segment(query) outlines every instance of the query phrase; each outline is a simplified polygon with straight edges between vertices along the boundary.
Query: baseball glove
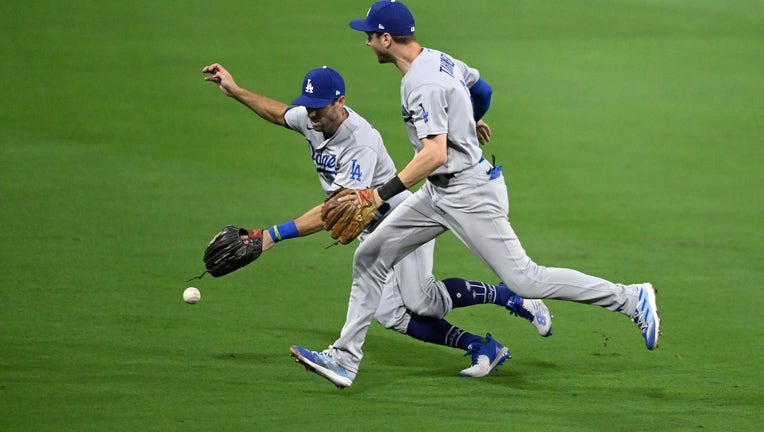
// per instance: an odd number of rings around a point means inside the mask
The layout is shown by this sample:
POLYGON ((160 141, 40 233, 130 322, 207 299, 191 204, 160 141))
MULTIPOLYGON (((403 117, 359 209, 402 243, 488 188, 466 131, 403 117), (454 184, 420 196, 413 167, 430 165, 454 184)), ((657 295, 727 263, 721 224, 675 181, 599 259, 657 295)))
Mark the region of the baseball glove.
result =
POLYGON ((227 225, 210 241, 205 251, 203 259, 207 271, 214 277, 223 276, 247 265, 259 257, 262 252, 262 229, 249 230, 231 225, 227 225), (242 239, 242 236, 247 236, 247 239, 242 239))
POLYGON ((330 232, 332 238, 343 244, 348 244, 360 235, 371 223, 377 210, 377 205, 373 197, 373 189, 367 189, 357 190, 340 188, 327 198, 322 208, 321 216, 324 228, 330 232), (348 199, 342 202, 338 199, 355 194, 355 199, 348 199))

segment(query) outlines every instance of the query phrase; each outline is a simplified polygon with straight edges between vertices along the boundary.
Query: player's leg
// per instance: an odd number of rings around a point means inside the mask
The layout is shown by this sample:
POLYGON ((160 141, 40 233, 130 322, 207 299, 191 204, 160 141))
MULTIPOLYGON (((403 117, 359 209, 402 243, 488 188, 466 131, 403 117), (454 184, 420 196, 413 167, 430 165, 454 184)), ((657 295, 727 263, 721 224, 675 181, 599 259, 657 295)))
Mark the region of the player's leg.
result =
MULTIPOLYGON (((337 340, 324 352, 311 351, 299 346, 293 346, 290 351, 295 358, 309 369, 328 379, 340 388, 350 386, 358 371, 363 356, 362 347, 371 321, 378 308, 385 284, 394 266, 407 255, 443 232, 443 225, 438 219, 433 208, 428 206, 431 197, 418 197, 416 193, 393 211, 356 249, 353 262, 353 280, 345 323, 337 340)), ((508 350, 487 335, 487 343, 470 345, 474 365, 462 372, 469 376, 481 376, 488 373, 510 356, 508 350)))
POLYGON ((400 247, 404 243, 395 241, 402 235, 396 229, 388 225, 405 206, 405 202, 389 214, 372 233, 365 237, 355 252, 353 260, 353 279, 345 322, 338 338, 329 348, 321 352, 308 350, 300 346, 294 346, 289 350, 295 358, 309 369, 331 381, 339 387, 346 387, 351 385, 358 371, 363 355, 362 347, 370 324, 379 307, 385 286, 392 274, 392 267, 404 257, 421 245, 432 239, 438 234, 434 233, 430 238, 417 238, 417 242, 410 242, 404 247, 400 247))
POLYGON ((492 180, 476 178, 472 184, 465 185, 460 197, 464 200, 472 200, 475 208, 480 208, 480 212, 473 212, 462 201, 459 207, 451 207, 446 213, 447 225, 464 244, 520 295, 527 298, 560 299, 595 305, 632 317, 636 321, 647 321, 647 324, 638 322, 648 348, 653 349, 657 344, 659 321, 656 310, 645 312, 654 301, 654 291, 649 284, 626 285, 615 283, 574 270, 562 268, 549 268, 537 265, 527 255, 506 216, 508 210, 506 188, 502 177, 492 180))
MULTIPOLYGON (((392 268, 393 280, 403 302, 408 310, 412 312, 406 334, 420 340, 431 343, 463 349, 472 354, 473 360, 472 366, 461 372, 464 376, 485 376, 509 357, 509 350, 489 336, 483 337, 469 332, 450 323, 442 317, 450 311, 452 304, 451 294, 442 281, 437 281, 432 274, 434 250, 434 240, 430 240, 418 247, 395 264, 392 268)), ((427 213, 426 201, 416 201, 422 197, 412 197, 408 203, 414 210, 408 217, 406 213, 396 215, 390 223, 395 227, 395 232, 405 231, 407 227, 418 227, 416 234, 399 234, 388 242, 400 245, 406 240, 412 241, 412 236, 421 235, 425 238, 433 237, 443 232, 442 225, 434 217, 430 230, 422 229, 426 224, 421 219, 421 215, 427 213)), ((383 248, 382 255, 387 255, 383 248)), ((454 277, 450 282, 456 282, 454 277)))
MULTIPOLYGON (((360 283, 358 277, 359 252, 373 235, 369 235, 356 250, 353 259, 353 282, 351 287, 345 323, 337 340, 324 351, 313 351, 294 344, 290 349, 291 355, 308 369, 329 380, 339 388, 351 387, 359 368, 363 355, 362 347, 371 321, 376 317, 385 327, 392 328, 404 326, 403 322, 394 322, 398 319, 402 320, 410 318, 403 308, 397 306, 393 303, 386 304, 384 308, 380 310, 382 295, 389 296, 393 293, 385 286, 390 286, 393 275, 389 272, 378 279, 374 279, 369 283, 360 283), (383 314, 398 314, 385 316, 383 314)), ((375 231, 383 234, 382 223, 375 231)))
POLYGON ((507 359, 511 357, 508 349, 488 334, 484 337, 478 336, 453 325, 444 319, 430 318, 412 315, 409 325, 407 334, 419 340, 435 344, 458 348, 466 351, 472 358, 471 365, 460 372, 460 375, 468 377, 482 377, 489 374, 507 359))
MULTIPOLYGON (((416 197, 415 193, 390 213, 371 234, 362 241, 355 252, 353 262, 353 280, 346 319, 339 338, 332 345, 332 355, 337 362, 349 371, 356 374, 363 355, 362 346, 372 317, 378 307, 384 286, 391 274, 393 266, 420 246, 435 238, 444 228, 426 215, 427 211, 423 209, 415 209, 411 207, 416 197), (405 225, 397 220, 407 221, 405 225)), ((407 296, 401 293, 405 305, 407 296)))
MULTIPOLYGON (((392 267, 393 281, 396 290, 400 293, 401 299, 408 310, 417 315, 433 318, 442 318, 452 309, 451 297, 443 282, 436 280, 432 273, 435 241, 434 239, 423 244, 407 255, 392 267)), ((442 233, 442 228, 438 227, 433 233, 442 233)))
MULTIPOLYGON (((392 212, 361 244, 357 249, 354 258, 354 272, 353 283, 346 321, 340 336, 331 347, 332 355, 336 362, 353 374, 357 373, 362 356, 362 347, 369 324, 368 305, 378 302, 381 295, 381 288, 394 267, 416 249, 430 241, 443 231, 443 226, 438 220, 433 209, 427 206, 429 201, 414 194, 392 212)), ((479 359, 479 373, 472 376, 481 376, 489 372, 508 356, 508 350, 490 338, 485 338, 485 343, 472 344, 474 349, 474 359, 479 359), (485 359, 490 359, 487 365, 485 359)), ((409 328, 412 335, 422 340, 434 341, 448 333, 451 326, 447 321, 419 319, 413 327, 409 322, 409 328)), ((407 307, 407 294, 416 290, 421 290, 421 283, 410 287, 402 287, 401 294, 407 307), (404 288, 412 288, 411 292, 404 288)), ((446 311, 450 308, 450 300, 441 293, 436 307, 446 311)), ((423 265, 431 269, 431 262, 424 258, 423 265)), ((451 330, 452 335, 460 332, 451 330)), ((421 272, 417 272, 417 277, 421 277, 421 272)))
POLYGON ((473 361, 470 367, 460 373, 465 376, 476 377, 488 375, 491 371, 509 357, 509 350, 493 339, 489 335, 485 337, 470 333, 452 324, 443 318, 433 318, 409 313, 401 298, 396 275, 400 273, 396 271, 406 260, 404 259, 396 265, 390 279, 383 290, 379 305, 374 318, 386 328, 392 329, 424 342, 451 347, 467 351, 473 356, 473 361))
POLYGON ((396 285, 394 275, 391 273, 383 288, 378 307, 374 315, 374 319, 380 323, 384 328, 396 331, 403 334, 406 334, 411 315, 404 304, 396 285))
MULTIPOLYGON (((526 300, 512 292, 504 283, 494 285, 483 282, 457 278, 449 278, 442 281, 436 280, 432 274, 435 240, 431 240, 416 249, 393 266, 394 282, 403 302, 408 310, 419 316, 433 318, 442 318, 454 307, 464 307, 478 304, 493 303, 506 308, 509 312, 530 322, 541 336, 545 337, 552 334, 552 317, 546 305, 540 300, 526 300)), ((381 305, 386 302, 383 295, 381 305)))
POLYGON ((474 201, 474 207, 480 207, 480 212, 463 212, 460 208, 452 207, 444 217, 455 235, 479 258, 487 264, 504 282, 513 287, 514 291, 523 297, 532 298, 551 298, 598 305, 613 311, 633 310, 636 306, 636 290, 573 270, 561 268, 549 268, 537 265, 527 255, 507 218, 508 205, 506 199, 506 187, 501 177, 494 180, 478 179, 468 187, 470 194, 460 194, 463 198, 474 201))
POLYGON ((503 282, 495 285, 480 281, 467 280, 459 278, 449 278, 442 281, 450 295, 454 309, 480 304, 494 304, 506 308, 511 314, 526 320, 531 323, 542 338, 552 335, 552 316, 547 305, 540 299, 525 299, 515 293, 503 282))

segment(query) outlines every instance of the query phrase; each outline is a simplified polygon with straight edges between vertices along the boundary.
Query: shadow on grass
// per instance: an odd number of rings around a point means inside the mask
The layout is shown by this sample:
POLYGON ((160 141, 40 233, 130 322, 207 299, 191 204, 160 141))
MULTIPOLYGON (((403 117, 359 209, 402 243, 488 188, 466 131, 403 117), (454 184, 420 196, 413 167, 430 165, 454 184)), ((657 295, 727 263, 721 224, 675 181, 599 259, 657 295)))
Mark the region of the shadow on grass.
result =
POLYGON ((271 341, 267 342, 260 342, 254 336, 251 345, 252 351, 242 351, 214 352, 210 355, 217 360, 239 361, 247 363, 263 363, 270 364, 279 363, 289 358, 289 348, 293 345, 300 345, 306 348, 319 351, 324 349, 337 338, 337 333, 330 330, 269 328, 258 328, 259 332, 270 335, 267 339, 272 339, 273 334, 279 335, 280 342, 275 344, 271 341), (319 343, 310 341, 324 341, 319 343))

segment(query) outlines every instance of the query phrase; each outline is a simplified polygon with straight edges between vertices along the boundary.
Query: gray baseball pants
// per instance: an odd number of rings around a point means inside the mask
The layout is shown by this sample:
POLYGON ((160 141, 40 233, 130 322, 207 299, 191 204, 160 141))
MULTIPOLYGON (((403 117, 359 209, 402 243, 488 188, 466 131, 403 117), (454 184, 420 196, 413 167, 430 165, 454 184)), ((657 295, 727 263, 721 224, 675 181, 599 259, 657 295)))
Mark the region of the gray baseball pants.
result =
MULTIPOLYGON (((391 212, 385 220, 357 248, 354 258, 353 281, 346 320, 339 338, 330 347, 335 360, 350 372, 357 373, 363 355, 362 348, 368 328, 376 310, 391 268, 410 253, 447 230, 451 231, 504 282, 523 298, 558 299, 595 305, 630 316, 637 307, 637 286, 618 284, 570 269, 537 266, 527 255, 508 220, 508 200, 506 184, 502 175, 491 178, 492 165, 484 160, 474 166, 442 181, 427 181, 420 189, 391 212)), ((415 296, 422 288, 414 286, 401 286, 401 294, 415 296)))

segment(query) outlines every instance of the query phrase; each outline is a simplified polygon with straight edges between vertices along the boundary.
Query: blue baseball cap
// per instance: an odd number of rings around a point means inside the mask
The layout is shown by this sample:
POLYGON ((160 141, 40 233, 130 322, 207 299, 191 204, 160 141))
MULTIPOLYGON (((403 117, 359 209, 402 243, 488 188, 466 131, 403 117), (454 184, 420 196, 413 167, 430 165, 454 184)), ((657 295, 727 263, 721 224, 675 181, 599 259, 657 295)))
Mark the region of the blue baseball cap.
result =
POLYGON ((349 22, 350 27, 356 30, 364 32, 383 33, 388 33, 393 36, 406 36, 414 34, 415 24, 414 17, 406 6, 402 3, 392 0, 382 0, 373 4, 369 10, 366 18, 362 19, 353 20, 349 22))
POLYGON ((304 77, 301 95, 294 100, 291 104, 304 106, 308 108, 315 109, 325 107, 341 96, 345 95, 345 87, 344 80, 338 72, 324 65, 323 67, 309 71, 304 77))

